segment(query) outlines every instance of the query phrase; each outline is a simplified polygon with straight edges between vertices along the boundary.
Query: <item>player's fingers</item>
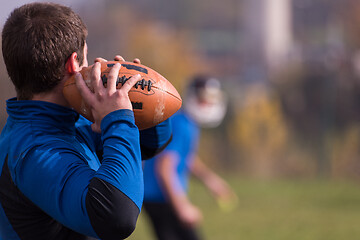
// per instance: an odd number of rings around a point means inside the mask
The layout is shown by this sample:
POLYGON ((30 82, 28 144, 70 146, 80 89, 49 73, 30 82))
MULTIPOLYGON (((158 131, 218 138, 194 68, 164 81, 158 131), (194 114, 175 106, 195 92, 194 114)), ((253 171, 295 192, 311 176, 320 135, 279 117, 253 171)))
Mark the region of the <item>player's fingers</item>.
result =
POLYGON ((85 82, 81 74, 79 73, 75 73, 75 79, 76 85, 80 93, 80 94, 85 101, 86 102, 90 105, 92 105, 93 100, 94 102, 94 98, 93 94, 88 87, 85 82))
POLYGON ((116 84, 118 77, 119 71, 121 67, 121 65, 120 63, 116 63, 111 69, 108 75, 107 86, 108 92, 110 93, 114 93, 116 90, 116 84))
POLYGON ((134 63, 141 64, 141 62, 139 58, 135 58, 133 61, 134 63))
POLYGON ((99 62, 107 62, 107 60, 103 58, 99 57, 95 59, 94 62, 94 63, 99 62))
POLYGON ((137 75, 132 76, 129 80, 125 82, 121 88, 121 91, 123 91, 127 93, 128 93, 133 86, 140 80, 141 76, 140 74, 135 74, 137 75))
POLYGON ((101 79, 101 66, 100 62, 96 62, 92 67, 91 72, 91 84, 94 90, 94 92, 98 92, 103 90, 104 88, 103 83, 101 79))
POLYGON ((115 61, 125 61, 125 60, 122 56, 118 55, 117 54, 114 58, 115 61))

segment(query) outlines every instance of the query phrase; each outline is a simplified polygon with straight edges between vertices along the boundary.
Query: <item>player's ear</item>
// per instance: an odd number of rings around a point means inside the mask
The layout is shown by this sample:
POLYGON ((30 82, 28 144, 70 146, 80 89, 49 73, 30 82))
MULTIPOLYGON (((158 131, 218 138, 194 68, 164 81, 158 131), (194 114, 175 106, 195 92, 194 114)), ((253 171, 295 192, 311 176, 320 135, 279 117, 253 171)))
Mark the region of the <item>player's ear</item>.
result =
POLYGON ((74 51, 68 59, 65 65, 66 71, 67 73, 71 74, 79 71, 80 69, 79 63, 77 59, 77 53, 75 52, 74 51))

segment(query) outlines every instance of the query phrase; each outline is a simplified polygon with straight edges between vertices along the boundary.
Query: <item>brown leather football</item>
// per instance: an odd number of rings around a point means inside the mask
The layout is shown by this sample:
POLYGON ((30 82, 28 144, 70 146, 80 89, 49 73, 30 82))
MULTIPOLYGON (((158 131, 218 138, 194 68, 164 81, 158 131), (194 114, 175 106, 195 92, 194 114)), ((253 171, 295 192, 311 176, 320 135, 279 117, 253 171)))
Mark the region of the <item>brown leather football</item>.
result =
MULTIPOLYGON (((117 88, 119 88, 132 76, 136 74, 140 74, 141 78, 129 92, 129 97, 132 103, 136 124, 140 130, 152 127, 166 120, 177 111, 178 111, 182 104, 182 100, 179 94, 173 85, 165 78, 157 72, 146 66, 131 62, 126 62, 120 61, 121 67, 117 81, 117 88)), ((75 76, 73 76, 64 83, 63 93, 65 97, 74 110, 75 110, 89 120, 93 122, 94 120, 89 107, 86 104, 82 98, 75 84, 75 76)), ((112 66, 118 62, 112 61, 101 63, 101 76, 104 86, 106 86, 108 75, 112 66)), ((90 67, 86 67, 80 71, 85 81, 90 89, 89 83, 90 67)))

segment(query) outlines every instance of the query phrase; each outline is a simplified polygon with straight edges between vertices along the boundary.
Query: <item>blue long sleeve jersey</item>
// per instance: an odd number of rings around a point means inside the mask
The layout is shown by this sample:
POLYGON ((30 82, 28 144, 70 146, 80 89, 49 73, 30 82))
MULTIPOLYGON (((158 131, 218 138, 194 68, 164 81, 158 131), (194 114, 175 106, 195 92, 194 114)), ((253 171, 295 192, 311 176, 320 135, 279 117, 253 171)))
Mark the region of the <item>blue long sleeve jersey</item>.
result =
POLYGON ((91 132, 90 122, 82 118, 73 110, 51 103, 39 101, 19 101, 9 98, 7 105, 8 119, 0 138, 0 239, 12 240, 25 239, 120 239, 128 237, 134 229, 143 202, 143 175, 141 163, 141 153, 145 159, 152 156, 169 143, 171 136, 171 128, 168 120, 152 128, 140 132, 134 123, 133 111, 127 110, 118 110, 107 115, 101 122, 101 134, 91 132))
POLYGON ((177 179, 172 183, 179 183, 179 185, 171 186, 175 189, 179 189, 186 192, 188 188, 189 165, 193 162, 193 155, 197 152, 200 133, 200 129, 194 120, 183 111, 179 111, 170 118, 172 129, 172 141, 164 150, 164 151, 155 157, 143 162, 144 176, 144 202, 164 203, 168 200, 158 176, 156 168, 159 161, 159 157, 164 154, 169 154, 172 156, 168 161, 173 161, 175 166, 176 166, 175 173, 172 177, 177 179))

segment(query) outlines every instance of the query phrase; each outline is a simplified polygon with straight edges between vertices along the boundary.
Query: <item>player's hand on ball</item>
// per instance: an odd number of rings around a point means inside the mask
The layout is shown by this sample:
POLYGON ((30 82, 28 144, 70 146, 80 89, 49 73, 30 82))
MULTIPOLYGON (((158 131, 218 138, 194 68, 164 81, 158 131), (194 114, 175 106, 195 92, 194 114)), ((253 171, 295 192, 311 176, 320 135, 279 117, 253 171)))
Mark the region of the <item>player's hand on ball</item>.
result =
POLYGON ((86 103, 89 107, 92 114, 94 118, 94 123, 92 126, 93 131, 100 132, 100 127, 102 119, 108 114, 114 111, 122 109, 127 109, 132 110, 132 106, 128 94, 129 90, 133 87, 140 78, 139 74, 133 76, 119 89, 116 88, 116 81, 121 67, 121 63, 116 63, 111 69, 109 73, 108 78, 107 87, 104 87, 101 78, 101 64, 98 62, 93 65, 91 72, 90 79, 90 84, 93 90, 93 92, 88 88, 81 74, 77 73, 75 77, 76 79, 76 85, 81 95, 86 103))
MULTIPOLYGON (((133 107, 135 123, 140 130, 152 127, 166 120, 178 110, 181 106, 182 100, 179 94, 173 85, 165 78, 161 74, 146 66, 132 62, 120 61, 109 61, 98 59, 100 60, 90 67, 85 67, 80 70, 80 73, 90 91, 94 93, 99 99, 99 96, 103 97, 104 93, 110 93, 105 89, 109 84, 108 78, 111 70, 112 77, 110 81, 118 83, 115 89, 119 89, 136 74, 140 74, 140 78, 137 78, 137 83, 133 84, 130 91, 128 91, 128 95, 133 107), (118 67, 113 68, 116 64, 121 64, 121 69, 115 71, 118 67), (96 91, 93 90, 96 86, 96 91)), ((64 84, 63 95, 71 107, 91 122, 95 123, 97 121, 93 115, 94 106, 90 106, 88 102, 93 103, 90 99, 85 100, 80 92, 76 83, 77 81, 74 73, 64 84)), ((104 111, 109 107, 105 105, 104 111)), ((113 106, 115 102, 108 105, 113 106)), ((114 92, 114 85, 111 85, 114 92)), ((140 62, 135 59, 134 61, 140 62)))
MULTIPOLYGON (((118 55, 117 54, 114 58, 114 61, 125 61, 125 60, 122 56, 118 55)), ((94 63, 99 62, 105 62, 109 61, 103 58, 99 57, 95 59, 94 62, 94 63)), ((141 64, 141 62, 139 58, 135 58, 133 61, 134 63, 141 64)))

